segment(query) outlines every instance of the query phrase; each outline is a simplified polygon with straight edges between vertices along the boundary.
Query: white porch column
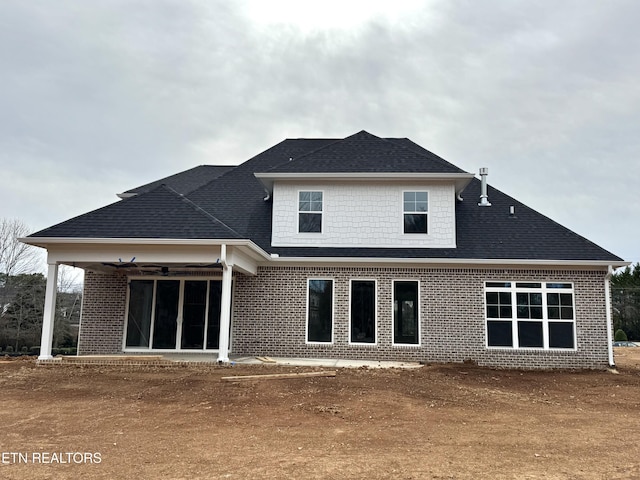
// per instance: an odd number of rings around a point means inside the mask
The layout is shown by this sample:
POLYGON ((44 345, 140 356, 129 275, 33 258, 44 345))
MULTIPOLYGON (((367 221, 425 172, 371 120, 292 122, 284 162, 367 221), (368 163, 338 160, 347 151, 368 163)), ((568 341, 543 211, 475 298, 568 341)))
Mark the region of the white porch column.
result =
POLYGON ((221 302, 220 322, 219 345, 218 362, 229 363, 229 339, 230 331, 231 309, 231 300, 232 282, 233 266, 225 263, 223 265, 222 281, 221 302))
POLYGON ((39 360, 47 360, 53 358, 51 354, 52 348, 53 335, 56 306, 57 283, 58 275, 58 267, 57 263, 48 263, 48 270, 43 317, 42 331, 39 360))

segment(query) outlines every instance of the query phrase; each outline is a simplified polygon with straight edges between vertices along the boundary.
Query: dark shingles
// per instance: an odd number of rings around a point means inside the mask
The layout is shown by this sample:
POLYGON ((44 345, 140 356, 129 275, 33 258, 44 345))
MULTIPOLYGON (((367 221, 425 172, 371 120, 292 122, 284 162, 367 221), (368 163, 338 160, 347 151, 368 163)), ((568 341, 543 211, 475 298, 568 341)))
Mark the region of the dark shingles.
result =
POLYGON ((423 148, 419 147, 408 139, 382 139, 365 131, 361 131, 342 140, 335 141, 315 151, 293 159, 270 170, 269 173, 371 173, 375 172, 386 173, 398 172, 407 173, 467 173, 462 170, 423 148))
POLYGON ((462 259, 482 259, 565 260, 589 260, 618 262, 622 259, 496 189, 488 186, 488 196, 492 206, 488 207, 477 206, 480 194, 480 180, 474 179, 462 193, 463 201, 456 203, 456 234, 457 248, 397 248, 393 249, 377 248, 314 248, 282 247, 269 249, 270 253, 277 253, 284 257, 367 257, 462 259), (508 209, 513 205, 515 209, 515 215, 511 216, 508 209))
POLYGON ((240 165, 219 179, 214 180, 188 195, 188 198, 240 233, 265 249, 269 249, 271 238, 271 200, 264 200, 267 194, 262 183, 254 176, 254 172, 266 171, 289 160, 315 150, 335 141, 331 139, 289 139, 281 142, 240 165))
MULTIPOLYGON (((420 248, 387 249, 381 248, 271 247, 271 224, 272 200, 263 200, 267 192, 253 173, 271 171, 278 166, 325 158, 328 166, 336 167, 334 160, 324 152, 335 151, 336 158, 360 144, 368 146, 369 154, 354 158, 363 165, 376 159, 370 156, 372 144, 382 148, 383 154, 375 158, 384 165, 377 167, 381 172, 389 154, 401 151, 409 165, 416 162, 416 154, 423 162, 428 153, 436 158, 428 161, 441 170, 451 167, 451 174, 462 171, 406 139, 379 139, 364 131, 349 138, 348 149, 337 148, 343 141, 332 139, 293 139, 285 140, 217 178, 212 179, 183 198, 164 187, 124 200, 65 222, 32 235, 37 237, 150 238, 244 238, 251 240, 269 253, 298 257, 366 257, 468 259, 579 260, 620 262, 620 258, 499 191, 489 186, 490 207, 479 207, 480 181, 474 178, 462 194, 464 201, 456 203, 456 234, 457 248, 420 248), (515 216, 508 215, 511 204, 515 207, 515 216)), ((311 170, 323 167, 316 162, 311 170)))
POLYGON ((160 186, 153 190, 112 204, 35 233, 30 237, 105 238, 170 238, 174 239, 241 238, 238 234, 207 213, 203 212, 182 197, 165 186, 160 186))
POLYGON ((457 208, 458 247, 472 258, 498 258, 550 260, 588 260, 621 261, 620 258, 513 198, 494 188, 488 186, 488 196, 492 207, 481 207, 477 206, 480 195, 481 181, 474 178, 462 194, 464 200, 457 208), (514 206, 515 215, 510 215, 510 206, 514 206))
POLYGON ((164 178, 123 192, 125 194, 138 194, 150 191, 163 184, 168 186, 179 193, 185 195, 199 188, 212 180, 217 178, 232 170, 235 166, 222 166, 202 165, 164 178))

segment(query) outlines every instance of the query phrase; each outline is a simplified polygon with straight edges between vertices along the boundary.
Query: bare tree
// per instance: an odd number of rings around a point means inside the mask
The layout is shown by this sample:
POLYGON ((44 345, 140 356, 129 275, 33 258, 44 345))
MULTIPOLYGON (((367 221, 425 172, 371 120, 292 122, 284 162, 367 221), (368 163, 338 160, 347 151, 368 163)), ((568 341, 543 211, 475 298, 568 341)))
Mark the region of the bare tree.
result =
POLYGON ((84 272, 82 269, 73 267, 68 265, 60 265, 59 270, 57 292, 74 293, 82 293, 84 277, 84 272))
POLYGON ((35 247, 20 242, 18 238, 27 236, 30 232, 29 227, 20 220, 16 219, 0 218, 0 273, 4 273, 8 276, 31 272, 39 270, 38 265, 41 260, 41 256, 35 247))

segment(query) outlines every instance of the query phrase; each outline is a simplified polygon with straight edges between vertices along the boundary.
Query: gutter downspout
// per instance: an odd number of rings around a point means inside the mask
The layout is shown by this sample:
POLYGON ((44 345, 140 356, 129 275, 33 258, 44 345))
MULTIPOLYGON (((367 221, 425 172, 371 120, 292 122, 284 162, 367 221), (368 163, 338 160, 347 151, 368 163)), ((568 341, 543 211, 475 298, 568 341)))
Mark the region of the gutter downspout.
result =
POLYGON ((609 264, 607 273, 605 276, 605 298, 606 314, 607 336, 608 347, 609 367, 615 367, 615 364, 613 350, 613 339, 612 335, 613 327, 611 311, 611 300, 610 283, 610 279, 613 273, 613 267, 609 264))

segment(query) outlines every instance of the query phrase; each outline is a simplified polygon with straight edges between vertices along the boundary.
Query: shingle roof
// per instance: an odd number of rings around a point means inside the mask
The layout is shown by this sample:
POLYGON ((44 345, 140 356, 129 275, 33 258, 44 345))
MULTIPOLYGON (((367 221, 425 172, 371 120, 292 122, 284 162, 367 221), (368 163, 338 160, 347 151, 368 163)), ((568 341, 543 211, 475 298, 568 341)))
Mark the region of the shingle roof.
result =
MULTIPOLYGON (((381 139, 363 131, 342 141, 334 139, 291 139, 283 141, 220 176, 215 177, 183 196, 166 186, 161 186, 38 232, 30 237, 105 238, 250 239, 267 252, 296 257, 375 257, 398 258, 565 260, 580 260, 621 262, 620 258, 494 188, 487 190, 492 207, 479 207, 480 181, 475 179, 462 191, 463 201, 456 201, 456 230, 457 248, 420 249, 271 247, 271 222, 272 202, 263 200, 266 194, 263 186, 253 173, 281 170, 300 171, 308 160, 311 165, 307 171, 318 171, 323 168, 339 168, 340 159, 344 160, 347 151, 354 152, 357 145, 362 145, 368 153, 353 160, 353 168, 398 168, 401 164, 408 168, 430 168, 450 173, 458 173, 462 171, 407 139, 381 139), (392 152, 398 153, 401 159, 391 165, 384 164, 392 159, 392 152), (508 215, 511 204, 515 207, 515 216, 508 215), (376 146, 380 148, 380 156, 372 154, 376 146), (375 161, 383 165, 376 167, 375 161)), ((195 185, 192 169, 172 177, 176 184, 195 185)))
POLYGON ((575 260, 592 260, 620 262, 622 259, 563 226, 496 189, 488 185, 488 195, 492 207, 478 207, 481 181, 474 178, 462 193, 463 201, 456 201, 456 228, 457 248, 433 248, 429 249, 409 248, 309 248, 293 247, 271 248, 270 252, 286 257, 369 257, 400 258, 478 259, 575 260), (510 215, 510 206, 514 206, 515 215, 510 215))
POLYGON ((298 157, 292 157, 290 161, 279 165, 268 172, 273 173, 355 173, 374 172, 389 173, 393 172, 412 173, 466 173, 461 169, 406 139, 382 139, 365 131, 361 131, 344 139, 333 142, 317 150, 298 157))
POLYGON ((269 170, 274 167, 288 161, 292 157, 297 157, 326 145, 335 141, 331 139, 288 139, 274 146, 240 165, 220 179, 212 181, 188 195, 188 198, 219 219, 229 225, 241 234, 263 247, 270 245, 271 237, 271 202, 264 202, 266 194, 264 187, 260 181, 254 176, 254 172, 269 170))
POLYGON ((107 238, 161 238, 184 239, 225 238, 242 238, 237 233, 214 218, 168 187, 162 185, 146 193, 125 199, 59 224, 31 235, 31 237, 107 238))
POLYGON ((193 168, 123 192, 123 195, 130 194, 140 194, 150 191, 161 185, 166 185, 181 194, 185 195, 204 185, 210 181, 219 177, 232 170, 235 166, 224 166, 202 165, 193 168))

